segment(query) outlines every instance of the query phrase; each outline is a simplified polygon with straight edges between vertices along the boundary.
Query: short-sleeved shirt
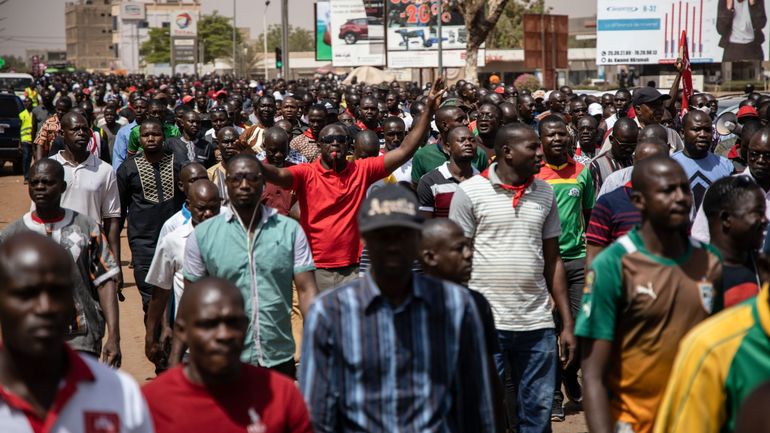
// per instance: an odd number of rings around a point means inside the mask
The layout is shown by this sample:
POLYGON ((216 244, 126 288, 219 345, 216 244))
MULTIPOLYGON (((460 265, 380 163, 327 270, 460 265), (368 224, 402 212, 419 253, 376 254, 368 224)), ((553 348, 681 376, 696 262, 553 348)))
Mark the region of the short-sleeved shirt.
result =
POLYGON ((606 247, 641 223, 641 213, 633 204, 630 199, 632 188, 625 186, 600 197, 595 204, 586 232, 586 240, 588 244, 606 247))
POLYGON ((594 193, 593 182, 588 168, 568 157, 567 162, 561 166, 555 166, 545 163, 536 177, 548 183, 553 189, 561 222, 562 233, 559 240, 561 257, 565 260, 572 260, 584 258, 586 254, 586 250, 584 238, 587 223, 583 216, 583 211, 592 209, 594 205, 594 193))
POLYGON ((255 432, 266 433, 313 433, 307 408, 299 390, 292 380, 280 374, 266 369, 242 364, 240 377, 235 383, 221 386, 208 388, 191 382, 184 373, 184 367, 178 366, 169 370, 144 386, 142 391, 147 401, 156 431, 160 433, 179 433, 202 432, 233 433, 255 432))
POLYGON ((86 351, 97 355, 101 354, 101 345, 105 330, 105 323, 98 295, 97 288, 119 273, 119 268, 111 252, 107 241, 98 224, 90 218, 68 209, 64 209, 64 216, 59 222, 44 223, 31 212, 27 213, 20 219, 7 226, 0 234, 0 243, 12 234, 25 231, 32 231, 51 238, 69 252, 76 265, 73 271, 75 311, 68 335, 70 346, 77 350, 86 351))
POLYGON ((61 206, 87 216, 101 224, 104 218, 119 218, 121 214, 120 199, 116 176, 111 166, 90 153, 85 161, 79 164, 73 163, 65 159, 62 152, 50 157, 63 165, 65 174, 65 180, 67 187, 61 199, 61 206))
POLYGON ((719 287, 715 287, 721 280, 721 264, 717 255, 698 241, 690 240, 687 250, 682 256, 674 259, 653 255, 647 250, 639 233, 634 229, 598 255, 587 273, 582 307, 576 322, 575 335, 585 338, 612 341, 612 352, 608 375, 611 415, 614 420, 629 423, 635 433, 650 433, 672 367, 679 343, 686 333, 719 307, 719 287))
MULTIPOLYGON (((417 189, 417 193, 420 211, 431 212, 435 218, 442 218, 448 217, 452 198, 460 183, 449 171, 449 161, 429 172, 420 179, 417 189)), ((476 175, 480 173, 473 167, 473 174, 476 175)))
POLYGON ((621 160, 617 159, 613 156, 611 150, 596 157, 589 166, 589 169, 594 182, 594 191, 600 191, 605 180, 613 173, 621 169, 632 165, 632 160, 621 160))
POLYGON ((97 432, 150 433, 154 432, 151 418, 146 403, 136 382, 128 375, 100 363, 97 358, 86 355, 80 355, 70 348, 65 346, 67 361, 67 371, 56 392, 54 409, 48 410, 44 418, 38 418, 27 401, 0 385, 0 431, 17 433, 60 432, 97 432))
POLYGON ((683 168, 689 180, 690 186, 693 196, 693 205, 691 211, 691 221, 693 220, 709 186, 717 180, 731 175, 734 170, 733 164, 727 159, 709 152, 706 157, 699 159, 694 159, 688 156, 683 151, 672 154, 672 158, 678 162, 683 168))
POLYGON ((206 276, 211 276, 227 279, 236 285, 245 299, 246 315, 250 319, 241 360, 254 365, 272 367, 293 359, 295 349, 291 326, 292 288, 293 277, 297 274, 314 270, 313 257, 304 233, 298 223, 290 218, 280 215, 273 209, 260 206, 259 222, 250 246, 246 231, 232 210, 225 208, 219 215, 201 223, 187 239, 183 269, 184 278, 194 282, 206 276))
POLYGON ((193 227, 192 223, 188 221, 165 236, 159 238, 152 261, 145 279, 146 283, 165 290, 173 290, 174 296, 174 309, 175 315, 178 310, 179 302, 184 291, 184 280, 183 271, 185 248, 187 240, 193 231, 193 227))
MULTIPOLYGON (((417 185, 421 177, 427 173, 448 161, 450 157, 448 153, 443 150, 440 143, 426 145, 417 150, 412 160, 411 180, 413 184, 417 185)), ((482 171, 488 167, 488 156, 479 146, 476 151, 476 156, 472 162, 473 165, 477 170, 482 171)))
MULTIPOLYGON (((280 215, 288 216, 291 209, 297 201, 297 198, 295 192, 289 188, 284 188, 271 183, 265 183, 261 198, 261 202, 266 206, 276 209, 280 215)), ((296 165, 286 160, 284 167, 286 168, 296 165)), ((266 161, 262 160, 263 165, 267 163, 266 161)))
POLYGON ((300 210, 300 222, 309 240, 316 265, 320 268, 336 268, 358 264, 361 251, 360 235, 358 229, 357 214, 370 185, 386 176, 383 156, 347 162, 346 168, 339 172, 325 168, 319 159, 310 164, 297 165, 288 168, 292 175, 292 189, 296 192, 300 210))
POLYGON ((720 313, 696 326, 681 342, 665 395, 656 419, 655 433, 717 433, 734 431, 740 410, 746 398, 756 389, 770 379, 770 291, 766 285, 757 297, 720 313))
POLYGON ((516 208, 512 206, 513 192, 501 187, 502 182, 495 172, 497 163, 493 163, 487 171, 488 178, 480 175, 462 182, 456 192, 451 203, 449 217, 462 227, 466 236, 474 241, 473 267, 469 287, 483 294, 492 306, 497 329, 508 331, 527 331, 554 327, 551 311, 550 298, 544 275, 543 240, 560 237, 561 232, 558 211, 552 187, 544 181, 535 178, 520 199, 516 208))
POLYGON ((633 166, 629 166, 621 169, 610 174, 604 181, 596 196, 597 201, 602 196, 624 186, 630 182, 633 171, 633 166))

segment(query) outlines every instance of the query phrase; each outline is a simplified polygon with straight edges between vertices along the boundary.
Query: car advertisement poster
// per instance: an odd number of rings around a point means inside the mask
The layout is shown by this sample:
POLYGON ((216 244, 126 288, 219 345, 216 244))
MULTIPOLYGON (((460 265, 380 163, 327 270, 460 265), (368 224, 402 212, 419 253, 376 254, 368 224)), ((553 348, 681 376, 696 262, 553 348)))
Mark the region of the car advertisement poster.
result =
POLYGON ((596 61, 598 65, 674 63, 679 55, 679 41, 683 31, 687 33, 689 55, 691 63, 716 63, 726 61, 768 61, 768 32, 770 28, 766 15, 769 0, 598 0, 597 5, 597 52, 596 61))
POLYGON ((330 5, 329 1, 318 1, 315 5, 315 53, 316 61, 331 61, 332 59, 331 33, 330 14, 330 5))
POLYGON ((332 58, 332 64, 336 67, 381 66, 385 64, 384 25, 384 0, 330 0, 330 18, 331 29, 330 33, 332 58))
MULTIPOLYGON (((438 18, 439 0, 386 0, 385 25, 388 68, 403 68, 438 67, 438 18)), ((443 67, 462 67, 465 63, 467 32, 461 15, 446 8, 442 13, 442 39, 443 67)), ((479 59, 483 63, 484 55, 483 50, 479 53, 479 59)))

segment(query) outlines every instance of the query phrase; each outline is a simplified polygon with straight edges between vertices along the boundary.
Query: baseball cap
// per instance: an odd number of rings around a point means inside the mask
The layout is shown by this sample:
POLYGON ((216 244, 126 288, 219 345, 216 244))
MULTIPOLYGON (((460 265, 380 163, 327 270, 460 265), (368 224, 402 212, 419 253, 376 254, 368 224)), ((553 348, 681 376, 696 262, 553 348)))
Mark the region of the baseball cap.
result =
POLYGON ((749 118, 754 117, 758 117, 758 113, 755 107, 748 105, 739 108, 736 116, 738 120, 743 121, 749 118))
POLYGON ((671 99, 670 95, 666 94, 662 94, 656 89, 652 87, 645 86, 637 89, 633 93, 633 105, 646 104, 661 100, 661 101, 671 99))
POLYGON ((386 227, 401 227, 418 230, 422 228, 423 219, 418 212, 419 205, 413 192, 402 186, 395 184, 389 184, 372 192, 363 203, 358 214, 359 231, 363 233, 386 227))
POLYGON ((603 114, 603 109, 600 103, 591 103, 588 107, 588 113, 590 116, 601 115, 603 114))
POLYGON ((189 95, 185 95, 182 99, 182 103, 185 104, 189 103, 190 102, 194 99, 193 96, 189 95))

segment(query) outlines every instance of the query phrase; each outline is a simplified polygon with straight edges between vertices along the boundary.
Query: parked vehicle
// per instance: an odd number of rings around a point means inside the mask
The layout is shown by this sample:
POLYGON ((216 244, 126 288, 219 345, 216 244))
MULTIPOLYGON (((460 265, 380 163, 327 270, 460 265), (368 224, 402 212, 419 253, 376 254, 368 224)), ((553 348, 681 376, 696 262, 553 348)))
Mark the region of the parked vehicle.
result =
POLYGON ((360 40, 384 40, 384 23, 381 18, 371 17, 351 19, 344 23, 340 28, 339 38, 344 40, 346 44, 354 44, 360 40))
POLYGON ((34 82, 34 78, 30 74, 22 73, 0 73, 0 91, 13 91, 17 97, 24 97, 24 90, 28 87, 32 86, 34 82))
POLYGON ((0 93, 0 168, 6 162, 12 162, 14 173, 20 174, 22 169, 21 136, 21 121, 18 115, 24 108, 20 98, 13 94, 9 93, 0 93))

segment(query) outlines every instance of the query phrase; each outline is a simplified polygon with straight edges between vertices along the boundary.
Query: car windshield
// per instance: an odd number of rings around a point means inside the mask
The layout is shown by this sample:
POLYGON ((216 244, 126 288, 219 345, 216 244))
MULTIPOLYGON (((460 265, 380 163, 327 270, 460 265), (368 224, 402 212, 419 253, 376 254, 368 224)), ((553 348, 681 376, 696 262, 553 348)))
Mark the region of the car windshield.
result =
POLYGON ((27 77, 0 77, 0 90, 22 91, 26 88, 32 85, 33 80, 27 77))

